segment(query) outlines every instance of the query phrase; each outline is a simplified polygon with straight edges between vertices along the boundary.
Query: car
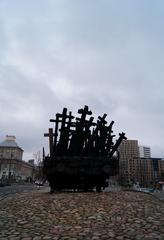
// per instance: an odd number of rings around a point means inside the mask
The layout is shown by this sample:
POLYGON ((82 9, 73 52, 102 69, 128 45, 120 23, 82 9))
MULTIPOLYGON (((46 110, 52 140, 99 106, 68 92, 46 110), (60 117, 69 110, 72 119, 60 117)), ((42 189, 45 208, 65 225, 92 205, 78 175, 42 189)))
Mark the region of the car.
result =
POLYGON ((154 189, 145 188, 141 188, 141 192, 150 193, 154 192, 154 189))
POLYGON ((35 184, 39 186, 43 186, 44 185, 43 181, 39 180, 37 180, 36 179, 35 184))

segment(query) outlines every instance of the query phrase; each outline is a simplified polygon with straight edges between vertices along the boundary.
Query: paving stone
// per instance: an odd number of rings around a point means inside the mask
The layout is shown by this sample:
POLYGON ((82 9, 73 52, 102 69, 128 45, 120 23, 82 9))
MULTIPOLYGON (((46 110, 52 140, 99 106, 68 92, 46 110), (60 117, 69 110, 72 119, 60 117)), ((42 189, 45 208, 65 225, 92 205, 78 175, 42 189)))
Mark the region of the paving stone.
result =
POLYGON ((116 235, 112 232, 108 232, 108 236, 112 238, 116 237, 114 236, 116 235))
POLYGON ((16 237, 12 236, 7 238, 10 240, 20 240, 22 238, 18 237, 16 237))
MULTIPOLYGON (((41 239, 45 240, 49 240, 53 238, 49 236, 45 236, 41 239)), ((63 239, 64 239, 64 238, 63 237, 63 239)), ((67 237, 67 239, 68 239, 68 238, 67 237)))
POLYGON ((25 237, 20 240, 32 240, 32 237, 25 237))
POLYGON ((3 208, 1 216, 0 227, 2 230, 0 234, 0 239, 19 240, 47 240, 51 239, 56 240, 103 240, 114 239, 119 240, 130 239, 138 240, 145 239, 152 240, 159 239, 164 239, 164 203, 155 198, 151 195, 142 193, 132 192, 123 192, 118 192, 104 193, 55 193, 54 195, 50 195, 47 193, 39 192, 23 193, 5 199, 0 202, 0 209, 3 208))
POLYGON ((33 237, 33 240, 41 240, 41 236, 35 236, 37 237, 33 237))

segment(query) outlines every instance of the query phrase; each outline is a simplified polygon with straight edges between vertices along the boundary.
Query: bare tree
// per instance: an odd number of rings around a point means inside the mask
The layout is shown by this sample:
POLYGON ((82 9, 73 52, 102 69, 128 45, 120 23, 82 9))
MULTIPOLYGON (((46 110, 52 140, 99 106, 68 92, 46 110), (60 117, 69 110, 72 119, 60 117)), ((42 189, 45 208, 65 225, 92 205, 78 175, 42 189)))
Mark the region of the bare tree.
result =
POLYGON ((44 178, 42 168, 43 170, 43 162, 42 155, 40 150, 39 150, 35 153, 33 153, 33 155, 35 163, 37 170, 36 178, 39 179, 43 179, 44 178))

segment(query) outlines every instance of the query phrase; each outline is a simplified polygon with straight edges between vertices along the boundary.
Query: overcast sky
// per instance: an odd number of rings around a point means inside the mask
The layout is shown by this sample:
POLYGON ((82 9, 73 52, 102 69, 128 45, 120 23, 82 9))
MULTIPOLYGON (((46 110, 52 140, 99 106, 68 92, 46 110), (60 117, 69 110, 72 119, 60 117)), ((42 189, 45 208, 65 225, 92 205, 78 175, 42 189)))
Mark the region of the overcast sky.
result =
POLYGON ((164 110, 163 106, 164 100, 164 1, 142 0, 60 0, 0 0, 0 7, 0 137, 0 141, 4 140, 6 134, 16 136, 17 142, 24 150, 24 160, 33 159, 33 154, 45 146, 48 140, 43 137, 48 128, 53 126, 49 121, 57 112, 61 112, 63 107, 66 107, 76 115, 78 109, 87 104, 95 117, 104 113, 108 114, 107 121, 115 120, 113 129, 116 135, 120 132, 125 132, 128 139, 137 139, 140 145, 151 146, 152 157, 164 157, 164 110))

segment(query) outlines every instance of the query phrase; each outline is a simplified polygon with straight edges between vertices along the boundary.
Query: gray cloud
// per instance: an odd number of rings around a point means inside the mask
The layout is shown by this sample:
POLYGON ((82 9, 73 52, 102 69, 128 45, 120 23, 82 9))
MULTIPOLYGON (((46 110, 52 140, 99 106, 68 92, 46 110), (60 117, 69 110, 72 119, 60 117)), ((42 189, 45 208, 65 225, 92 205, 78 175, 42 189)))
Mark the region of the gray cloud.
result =
POLYGON ((163 43, 164 33, 162 23, 163 19, 164 5, 162 1, 155 3, 151 1, 103 1, 50 1, 17 1, 1 1, 0 6, 0 31, 1 35, 0 44, 1 53, 0 60, 0 102, 1 116, 0 121, 1 133, 0 137, 2 141, 6 134, 13 134, 17 136, 17 141, 25 151, 24 155, 26 159, 45 145, 47 140, 43 138, 43 134, 50 125, 49 120, 56 112, 61 111, 63 107, 68 107, 76 115, 77 109, 87 104, 91 108, 95 117, 106 112, 109 120, 115 120, 115 132, 126 131, 128 139, 138 139, 140 143, 151 146, 153 155, 164 157, 163 144, 164 134, 163 127, 164 117, 162 103, 164 99, 163 94, 164 85, 163 78, 163 70, 164 52, 163 43))

